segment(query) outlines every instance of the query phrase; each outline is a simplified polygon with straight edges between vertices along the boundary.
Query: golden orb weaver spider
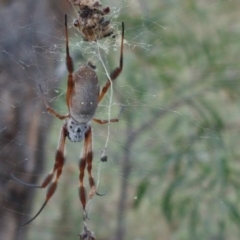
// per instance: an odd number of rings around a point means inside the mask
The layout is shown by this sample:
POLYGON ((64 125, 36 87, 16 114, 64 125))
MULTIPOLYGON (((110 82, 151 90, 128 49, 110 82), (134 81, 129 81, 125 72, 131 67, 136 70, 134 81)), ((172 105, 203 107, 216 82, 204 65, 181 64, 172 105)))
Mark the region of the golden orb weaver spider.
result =
POLYGON ((111 84, 120 74, 123 68, 123 51, 124 29, 124 24, 122 21, 122 29, 119 66, 110 73, 110 80, 109 78, 100 92, 98 77, 95 71, 95 67, 89 62, 87 64, 81 65, 75 72, 74 69, 73 62, 69 52, 67 18, 65 14, 66 54, 66 63, 68 74, 66 101, 68 109, 68 115, 61 115, 49 106, 44 96, 44 95, 40 84, 40 90, 45 106, 49 113, 61 120, 65 120, 61 129, 59 141, 54 164, 52 171, 45 178, 41 185, 29 184, 21 181, 11 174, 16 181, 26 186, 40 188, 45 188, 49 186, 46 194, 46 198, 40 210, 29 220, 23 224, 23 226, 28 224, 34 220, 42 211, 55 192, 57 187, 58 181, 61 175, 63 166, 65 161, 64 153, 66 137, 68 137, 71 142, 81 142, 84 138, 84 145, 82 155, 79 162, 79 196, 84 212, 85 216, 87 216, 86 209, 86 203, 87 199, 84 184, 84 174, 86 167, 88 173, 90 189, 89 198, 91 198, 96 194, 101 195, 96 192, 96 188, 93 176, 92 175, 92 162, 93 158, 92 147, 92 138, 91 119, 97 123, 104 124, 111 122, 118 122, 118 118, 103 120, 94 118, 94 115, 100 101, 101 101, 108 90, 111 84))

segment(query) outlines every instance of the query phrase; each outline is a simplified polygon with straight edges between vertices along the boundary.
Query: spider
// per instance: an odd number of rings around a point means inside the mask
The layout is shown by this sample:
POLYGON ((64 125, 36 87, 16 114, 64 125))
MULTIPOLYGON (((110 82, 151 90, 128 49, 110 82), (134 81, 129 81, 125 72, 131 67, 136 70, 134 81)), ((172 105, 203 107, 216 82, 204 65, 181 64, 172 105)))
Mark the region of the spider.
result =
POLYGON ((110 7, 102 8, 101 9, 101 5, 100 1, 96 0, 74 0, 73 3, 74 5, 79 6, 78 19, 75 20, 73 24, 81 32, 85 41, 94 41, 113 35, 114 38, 116 36, 112 33, 114 33, 113 28, 110 24, 110 20, 105 19, 104 15, 108 14, 110 11, 110 7))
POLYGON ((92 135, 91 120, 100 124, 105 124, 111 122, 118 122, 118 118, 103 120, 94 118, 94 115, 100 101, 101 101, 111 85, 111 81, 115 80, 120 74, 123 68, 123 51, 124 29, 124 24, 122 21, 122 29, 119 66, 110 73, 110 80, 109 78, 100 92, 98 77, 95 71, 95 67, 89 62, 86 64, 82 65, 74 72, 74 64, 69 52, 68 36, 67 15, 65 15, 66 53, 66 65, 68 72, 67 90, 66 97, 66 102, 68 109, 68 114, 64 115, 59 114, 49 106, 43 94, 41 85, 39 85, 41 94, 45 105, 48 112, 59 119, 64 121, 63 125, 61 129, 59 141, 55 157, 55 162, 53 168, 43 181, 41 185, 28 184, 18 179, 12 174, 12 177, 18 182, 30 187, 43 188, 49 187, 46 194, 46 198, 41 208, 30 220, 23 224, 23 226, 33 221, 42 211, 55 192, 57 187, 58 181, 61 175, 65 159, 64 154, 66 136, 72 142, 81 142, 84 138, 84 145, 81 157, 79 163, 79 197, 83 208, 84 214, 87 218, 86 207, 86 198, 87 200, 84 184, 84 175, 85 169, 87 169, 90 187, 89 198, 92 198, 95 194, 99 195, 96 190, 94 179, 92 175, 92 162, 93 158, 92 147, 92 135))

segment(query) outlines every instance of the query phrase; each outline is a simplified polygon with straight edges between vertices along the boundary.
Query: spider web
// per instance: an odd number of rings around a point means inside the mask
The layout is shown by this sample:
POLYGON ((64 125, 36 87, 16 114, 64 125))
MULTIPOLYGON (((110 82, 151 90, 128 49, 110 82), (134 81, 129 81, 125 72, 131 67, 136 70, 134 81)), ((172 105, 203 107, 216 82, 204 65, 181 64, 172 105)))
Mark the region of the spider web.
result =
MULTIPOLYGON (((21 97, 18 104, 12 104, 7 95, 0 95, 1 105, 10 104, 13 109, 36 101, 36 109, 42 102, 37 86, 41 83, 50 105, 61 114, 68 112, 65 102, 67 71, 65 65, 64 15, 67 8, 69 19, 69 41, 70 53, 74 60, 75 67, 90 60, 96 65, 100 83, 102 87, 110 73, 119 64, 121 25, 121 21, 125 22, 124 59, 124 68, 98 107, 96 118, 108 119, 117 117, 124 106, 119 122, 106 125, 93 124, 93 173, 99 193, 107 193, 102 197, 95 196, 87 204, 90 219, 86 222, 98 239, 120 239, 118 228, 126 234, 124 239, 214 239, 239 239, 238 223, 240 219, 237 189, 239 185, 238 175, 239 141, 238 127, 239 117, 239 60, 238 46, 240 38, 237 9, 240 7, 238 1, 226 1, 218 0, 198 3, 193 1, 163 1, 148 3, 130 0, 131 1, 102 1, 103 6, 109 6, 111 10, 109 16, 116 32, 116 38, 106 38, 95 43, 83 42, 80 34, 71 24, 77 13, 68 2, 53 1, 54 8, 58 9, 62 18, 62 22, 55 17, 39 18, 39 22, 53 21, 58 28, 46 30, 35 28, 36 21, 25 24, 13 22, 11 26, 0 25, 1 29, 15 27, 34 33, 53 37, 54 42, 40 44, 24 39, 11 38, 17 41, 19 48, 24 50, 26 45, 31 45, 31 51, 22 56, 7 48, 0 41, 0 53, 12 60, 12 65, 4 66, 7 72, 12 72, 13 84, 24 85, 24 81, 33 82, 31 99, 23 98, 28 89, 21 88, 21 97), (36 49, 40 55, 49 52, 47 59, 55 62, 57 67, 53 71, 37 60, 35 53, 36 49), (20 67, 26 78, 18 79, 13 70, 20 67), (32 66, 37 69, 38 78, 33 78, 29 72, 32 66), (109 157, 107 162, 99 161, 104 152, 109 157)), ((81 231, 83 213, 78 194, 78 162, 83 144, 66 142, 66 163, 58 185, 58 189, 41 214, 29 226, 29 239, 78 239, 78 235, 81 231)), ((38 173, 39 183, 52 168, 60 129, 62 125, 61 121, 54 119, 49 130, 45 120, 48 113, 44 110, 38 122, 48 133, 44 171, 38 173)), ((44 202, 46 190, 31 190, 35 195, 33 208, 28 218, 32 217, 44 202)), ((13 138, 9 138, 9 146, 13 141, 17 146, 28 147, 31 151, 44 152, 41 146, 22 146, 20 137, 21 133, 17 133, 13 138)), ((10 162, 12 170, 32 160, 30 156, 18 159, 17 166, 10 162)), ((3 125, 0 130, 0 137, 8 128, 3 125)), ((31 207, 22 204, 19 197, 19 204, 23 210, 31 207)), ((0 147, 0 152, 4 152, 7 146, 0 147)), ((88 191, 88 181, 84 183, 88 191)), ((14 121, 15 126, 20 124, 14 121)), ((4 161, 8 162, 7 155, 4 161)), ((0 16, 5 16, 3 11, 0 16)))

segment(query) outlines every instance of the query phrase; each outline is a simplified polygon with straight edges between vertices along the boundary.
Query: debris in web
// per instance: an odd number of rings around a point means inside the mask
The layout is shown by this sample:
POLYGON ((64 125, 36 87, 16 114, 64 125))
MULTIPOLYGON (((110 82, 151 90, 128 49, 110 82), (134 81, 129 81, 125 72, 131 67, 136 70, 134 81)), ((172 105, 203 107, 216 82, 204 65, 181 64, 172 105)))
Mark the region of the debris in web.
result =
POLYGON ((77 19, 74 20, 74 25, 81 33, 85 41, 89 41, 91 42, 99 40, 106 37, 112 36, 113 38, 115 37, 114 33, 114 29, 110 23, 110 19, 106 18, 105 15, 106 15, 110 12, 110 8, 108 7, 102 7, 101 1, 97 0, 67 0, 71 2, 72 2, 73 5, 79 7, 78 15, 77 19))
POLYGON ((92 8, 101 6, 101 2, 98 0, 68 0, 68 1, 73 3, 73 5, 78 6, 81 8, 83 8, 85 6, 91 7, 92 8))
POLYGON ((80 240, 96 240, 94 233, 94 232, 91 231, 88 227, 86 223, 87 222, 84 222, 83 231, 84 232, 79 235, 80 236, 80 240))

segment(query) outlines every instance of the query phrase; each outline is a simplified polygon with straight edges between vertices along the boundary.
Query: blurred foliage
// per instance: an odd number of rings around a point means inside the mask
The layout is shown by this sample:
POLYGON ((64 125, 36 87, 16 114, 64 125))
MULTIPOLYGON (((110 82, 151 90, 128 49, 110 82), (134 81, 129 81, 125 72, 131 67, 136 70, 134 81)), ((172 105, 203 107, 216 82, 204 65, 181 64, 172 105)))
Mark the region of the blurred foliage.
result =
MULTIPOLYGON (((91 220, 91 224, 99 239, 109 239, 114 235, 116 207, 119 189, 118 185, 123 173, 120 165, 126 149, 131 148, 131 174, 127 178, 129 190, 127 199, 128 207, 126 214, 127 239, 240 239, 240 208, 239 179, 240 169, 238 161, 240 155, 239 142, 239 102, 240 80, 239 55, 240 31, 239 16, 240 2, 219 0, 211 1, 197 1, 191 0, 146 2, 145 1, 130 1, 123 6, 119 21, 124 21, 126 26, 126 41, 124 53, 124 71, 115 83, 114 92, 114 105, 122 104, 126 106, 120 122, 111 126, 110 142, 108 148, 109 161, 101 169, 100 189, 107 188, 107 196, 94 201, 91 220), (127 143, 128 134, 133 138, 127 143)), ((71 185, 73 196, 69 202, 64 201, 69 208, 66 212, 71 211, 72 221, 62 223, 71 233, 79 231, 79 226, 73 226, 79 219, 80 206, 77 194, 77 179, 78 173, 75 161, 75 170, 69 175, 75 175, 71 185)), ((96 159, 98 159, 107 133, 107 126, 94 126, 96 159)), ((107 59, 108 69, 113 69, 118 62, 118 51, 107 59)), ((70 150, 67 158, 78 159, 79 145, 74 150, 70 150)), ((51 141, 54 149, 60 124, 54 128, 51 141)), ((98 114, 101 118, 105 118, 107 100, 100 107, 98 114)), ((95 163, 95 177, 100 165, 95 163)), ((52 163, 53 155, 51 151, 48 162, 52 163)), ((118 108, 114 107, 112 115, 118 112, 118 108)), ((60 239, 60 233, 56 238, 60 239)))
MULTIPOLYGON (((147 94, 157 88, 160 92, 152 104, 150 98, 140 99, 136 94, 136 98, 148 106, 155 106, 154 110, 156 115, 159 107, 164 107, 169 112, 156 122, 152 130, 161 129, 161 139, 167 139, 166 144, 160 142, 151 149, 156 158, 148 175, 141 180, 136 190, 136 195, 138 199, 135 203, 135 207, 141 208, 141 203, 146 197, 157 198, 156 191, 161 192, 155 207, 159 204, 160 209, 166 220, 172 234, 164 239, 172 237, 178 239, 239 239, 239 196, 238 191, 240 183, 238 179, 239 171, 238 163, 239 153, 239 147, 235 144, 230 144, 233 140, 238 142, 239 138, 234 133, 238 131, 239 79, 239 50, 240 30, 238 13, 239 2, 235 1, 230 2, 220 1, 206 2, 188 1, 168 2, 161 1, 142 18, 137 23, 135 16, 131 24, 138 26, 141 22, 149 30, 149 34, 145 34, 144 42, 153 44, 149 52, 142 59, 143 53, 137 50, 133 52, 137 55, 138 63, 134 61, 133 65, 138 65, 147 72, 148 77, 136 80, 136 76, 130 77, 137 82, 148 82, 139 92, 147 94), (151 179, 158 179, 156 185, 151 184, 151 179), (159 186, 159 182, 164 182, 163 186, 159 186)), ((149 122, 152 117, 148 112, 149 122)), ((136 34, 133 30, 132 37, 136 34)))

